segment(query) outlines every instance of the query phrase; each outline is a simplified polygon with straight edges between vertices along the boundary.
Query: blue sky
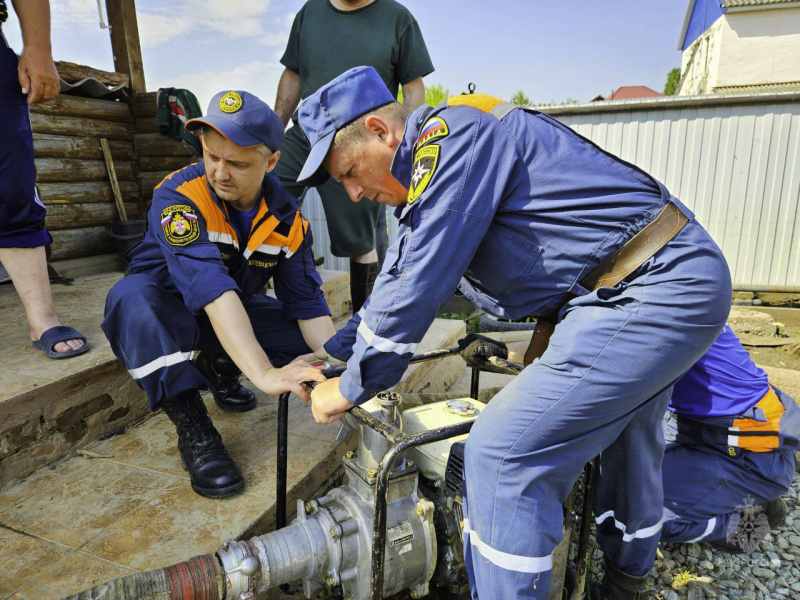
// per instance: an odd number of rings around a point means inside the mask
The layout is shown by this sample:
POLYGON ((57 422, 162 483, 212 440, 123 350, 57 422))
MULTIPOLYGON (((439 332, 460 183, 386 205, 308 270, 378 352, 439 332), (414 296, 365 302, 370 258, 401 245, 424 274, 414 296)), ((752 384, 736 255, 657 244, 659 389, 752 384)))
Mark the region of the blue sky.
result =
MULTIPOLYGON (((476 82, 478 91, 508 99, 516 90, 522 90, 535 102, 561 102, 570 97, 585 102, 598 94, 606 95, 621 85, 646 85, 661 92, 669 69, 680 65, 680 53, 675 48, 686 8, 686 0, 497 0, 488 3, 477 0, 401 0, 418 20, 437 71, 425 79, 426 83, 441 83, 454 94, 466 90, 468 82, 476 82)), ((214 93, 224 88, 245 88, 273 104, 282 67, 279 63, 294 14, 304 5, 302 0, 137 0, 147 89, 169 86, 190 88, 197 96, 203 108, 214 93)), ((99 28, 96 0, 52 0, 54 57, 110 70, 114 68, 107 32, 99 28)), ((12 46, 19 51, 22 45, 14 17, 3 29, 12 46)))

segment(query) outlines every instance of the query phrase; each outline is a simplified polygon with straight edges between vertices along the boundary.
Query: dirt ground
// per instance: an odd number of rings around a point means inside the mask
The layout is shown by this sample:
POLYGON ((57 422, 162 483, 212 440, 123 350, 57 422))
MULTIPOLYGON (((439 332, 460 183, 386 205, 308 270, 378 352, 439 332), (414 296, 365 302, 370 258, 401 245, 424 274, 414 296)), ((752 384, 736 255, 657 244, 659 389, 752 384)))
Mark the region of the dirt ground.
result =
MULTIPOLYGON (((800 343, 777 347, 748 347, 752 358, 759 365, 769 366, 800 370, 800 343)), ((783 324, 783 332, 786 337, 800 337, 800 308, 766 307, 759 307, 754 306, 745 308, 769 314, 774 320, 783 324)))

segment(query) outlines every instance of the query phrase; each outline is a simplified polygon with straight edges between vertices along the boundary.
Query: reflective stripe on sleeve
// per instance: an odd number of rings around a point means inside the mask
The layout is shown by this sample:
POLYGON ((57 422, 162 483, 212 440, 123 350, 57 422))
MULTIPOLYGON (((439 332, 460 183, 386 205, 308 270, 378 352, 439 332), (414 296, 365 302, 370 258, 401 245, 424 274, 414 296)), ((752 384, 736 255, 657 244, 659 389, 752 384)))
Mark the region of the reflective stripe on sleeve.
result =
POLYGON ((226 244, 231 245, 238 249, 239 247, 238 242, 229 234, 220 232, 212 231, 208 231, 208 237, 210 242, 217 243, 222 243, 226 244))
POLYGON ((370 330, 363 318, 358 327, 357 331, 367 343, 370 346, 382 352, 393 352, 399 355, 414 352, 418 344, 414 343, 404 344, 395 342, 386 338, 379 336, 370 330))
POLYGON ((613 510, 609 510, 596 518, 596 524, 599 525, 609 518, 613 519, 616 528, 623 532, 622 540, 628 542, 638 539, 650 537, 661 531, 663 520, 659 520, 659 522, 652 526, 638 530, 629 534, 626 530, 626 525, 616 520, 613 510))
POLYGON ((194 358, 195 352, 191 351, 188 352, 178 352, 168 355, 162 356, 138 368, 129 369, 128 371, 134 379, 141 379, 149 375, 159 369, 174 365, 181 362, 190 361, 194 358))
POLYGON ((507 570, 528 573, 541 573, 552 569, 552 555, 541 557, 531 557, 507 553, 493 548, 481 540, 476 532, 470 529, 469 519, 464 519, 463 532, 466 540, 468 535, 469 542, 483 557, 495 565, 507 570))

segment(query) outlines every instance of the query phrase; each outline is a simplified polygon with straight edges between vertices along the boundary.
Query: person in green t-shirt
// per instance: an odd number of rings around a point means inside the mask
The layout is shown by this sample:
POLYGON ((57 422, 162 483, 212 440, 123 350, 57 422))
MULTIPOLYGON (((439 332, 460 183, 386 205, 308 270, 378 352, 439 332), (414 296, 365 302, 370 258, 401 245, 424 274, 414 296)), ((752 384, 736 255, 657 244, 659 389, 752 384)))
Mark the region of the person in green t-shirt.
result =
MULTIPOLYGON (((409 11, 395 0, 309 0, 296 15, 285 52, 280 61, 285 67, 278 88, 275 110, 286 126, 292 117, 296 125, 287 131, 275 173, 293 196, 299 197, 305 189, 296 180, 311 149, 293 114, 301 100, 350 68, 363 65, 374 67, 395 97, 401 85, 405 104, 411 111, 424 103, 425 92, 422 78, 434 70, 418 24, 409 11)), ((376 250, 376 222, 379 239, 383 235, 383 253, 386 245, 385 208, 379 216, 379 204, 371 202, 353 202, 340 184, 331 179, 318 188, 326 215, 331 243, 331 252, 336 256, 350 257, 351 291, 354 313, 360 309, 370 292, 378 271, 379 254, 376 250)))

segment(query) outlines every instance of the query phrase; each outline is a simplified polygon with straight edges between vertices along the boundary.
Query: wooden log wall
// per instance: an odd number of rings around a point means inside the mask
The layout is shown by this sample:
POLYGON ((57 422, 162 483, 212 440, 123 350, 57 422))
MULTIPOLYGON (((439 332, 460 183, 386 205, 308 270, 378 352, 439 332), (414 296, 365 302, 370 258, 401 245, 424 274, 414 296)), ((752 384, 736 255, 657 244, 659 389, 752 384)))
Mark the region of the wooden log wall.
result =
POLYGON ((50 259, 57 269, 60 261, 92 257, 113 253, 114 245, 104 229, 108 221, 119 219, 100 145, 100 138, 108 138, 127 209, 132 218, 139 218, 144 212, 145 205, 136 178, 138 169, 133 148, 135 125, 129 105, 123 102, 64 96, 60 96, 50 102, 31 106, 31 122, 34 134, 34 147, 39 193, 47 209, 46 226, 53 236, 50 259))
MULTIPOLYGON (((64 96, 60 96, 50 102, 32 106, 31 111, 38 190, 47 210, 46 226, 54 238, 49 261, 66 276, 81 276, 118 268, 114 243, 106 231, 106 223, 119 218, 100 142, 101 137, 108 140, 122 197, 129 219, 143 219, 154 188, 166 175, 198 159, 188 145, 162 136, 155 125, 156 93, 138 94, 133 103, 64 96)), ((110 84, 127 83, 127 77, 66 63, 58 63, 59 72, 69 81, 92 75, 110 84)))
POLYGON ((173 140, 160 134, 154 120, 157 110, 156 93, 138 94, 135 99, 132 110, 136 125, 136 133, 134 137, 134 149, 138 162, 139 169, 138 180, 143 198, 150 199, 153 194, 153 188, 161 182, 164 177, 177 170, 200 159, 189 145, 181 141, 173 140))

